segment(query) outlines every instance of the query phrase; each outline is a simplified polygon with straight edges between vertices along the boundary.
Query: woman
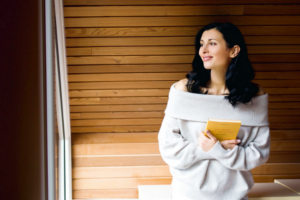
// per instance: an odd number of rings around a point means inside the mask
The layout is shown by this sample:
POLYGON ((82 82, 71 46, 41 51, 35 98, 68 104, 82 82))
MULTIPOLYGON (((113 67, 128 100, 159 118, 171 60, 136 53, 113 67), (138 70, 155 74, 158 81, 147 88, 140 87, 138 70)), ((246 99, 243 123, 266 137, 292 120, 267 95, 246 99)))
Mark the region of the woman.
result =
POLYGON ((213 23, 207 25, 198 32, 195 41, 196 51, 192 66, 193 70, 186 75, 186 79, 182 79, 171 86, 169 94, 169 98, 163 121, 158 135, 159 147, 163 160, 169 165, 172 176, 172 200, 244 200, 249 199, 247 195, 254 183, 252 175, 250 170, 265 163, 269 159, 270 149, 270 140, 268 116, 268 94, 259 86, 251 82, 254 77, 254 72, 248 58, 246 46, 242 35, 237 27, 230 23, 213 23), (208 130, 206 138, 203 133, 208 118, 228 119, 241 120, 242 124, 235 140, 218 141, 208 130))

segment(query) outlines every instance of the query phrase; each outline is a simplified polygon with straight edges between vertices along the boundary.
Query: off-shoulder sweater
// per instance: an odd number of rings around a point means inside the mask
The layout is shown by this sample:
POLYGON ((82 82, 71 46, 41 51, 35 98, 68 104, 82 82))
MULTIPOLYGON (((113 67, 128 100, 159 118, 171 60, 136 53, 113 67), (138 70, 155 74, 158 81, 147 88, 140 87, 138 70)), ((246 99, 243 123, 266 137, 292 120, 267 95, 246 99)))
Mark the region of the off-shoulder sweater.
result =
POLYGON ((163 160, 169 165, 170 171, 173 177, 171 186, 172 188, 172 200, 244 200, 248 199, 248 193, 251 189, 254 183, 253 177, 250 170, 265 163, 268 160, 270 152, 270 135, 268 117, 268 94, 252 97, 252 101, 246 104, 239 104, 234 108, 223 96, 217 95, 198 94, 179 90, 174 87, 177 82, 170 87, 168 102, 163 120, 158 134, 159 148, 163 160), (227 119, 241 120, 242 124, 236 137, 242 141, 232 149, 224 149, 219 141, 207 152, 203 151, 198 144, 199 131, 204 131, 206 124, 208 118, 227 119))

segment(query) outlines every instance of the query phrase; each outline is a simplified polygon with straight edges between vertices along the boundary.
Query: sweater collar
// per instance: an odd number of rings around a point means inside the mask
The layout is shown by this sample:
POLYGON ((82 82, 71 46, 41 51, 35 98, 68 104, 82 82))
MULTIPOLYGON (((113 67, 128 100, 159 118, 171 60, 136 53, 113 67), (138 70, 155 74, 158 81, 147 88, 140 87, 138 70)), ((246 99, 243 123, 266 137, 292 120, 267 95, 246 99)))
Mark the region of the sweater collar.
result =
POLYGON ((269 124, 268 117, 268 93, 260 96, 252 97, 252 101, 246 104, 239 104, 234 108, 224 96, 218 95, 214 95, 200 94, 182 91, 175 88, 176 82, 170 88, 168 101, 167 106, 165 110, 165 114, 175 118, 194 121, 207 122, 208 117, 209 118, 226 119, 241 120, 242 125, 249 126, 261 126, 269 124))

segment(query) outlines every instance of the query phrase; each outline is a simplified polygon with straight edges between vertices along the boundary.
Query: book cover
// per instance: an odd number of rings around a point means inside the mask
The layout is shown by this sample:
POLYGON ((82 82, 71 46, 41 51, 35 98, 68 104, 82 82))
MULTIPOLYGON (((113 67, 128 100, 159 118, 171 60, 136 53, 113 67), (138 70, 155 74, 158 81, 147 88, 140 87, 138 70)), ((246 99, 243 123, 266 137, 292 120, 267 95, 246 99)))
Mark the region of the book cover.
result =
POLYGON ((209 118, 206 125, 205 131, 208 130, 216 137, 219 141, 236 139, 237 135, 241 125, 241 120, 233 120, 221 119, 217 119, 209 118))

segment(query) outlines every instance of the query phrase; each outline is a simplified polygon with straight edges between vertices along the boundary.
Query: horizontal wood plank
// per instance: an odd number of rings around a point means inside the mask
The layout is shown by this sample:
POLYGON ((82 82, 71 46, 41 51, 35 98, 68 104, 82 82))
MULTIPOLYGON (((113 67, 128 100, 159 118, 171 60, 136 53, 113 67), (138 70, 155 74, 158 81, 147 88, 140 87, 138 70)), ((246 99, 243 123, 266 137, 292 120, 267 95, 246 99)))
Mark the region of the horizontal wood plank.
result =
MULTIPOLYGON (((105 133, 110 132, 114 133, 127 132, 151 132, 158 131, 160 127, 160 125, 152 125, 134 126, 136 125, 131 126, 125 125, 127 126, 107 126, 89 127, 90 126, 84 127, 71 127, 71 133, 105 133)), ((290 125, 289 128, 291 128, 290 125)))
MULTIPOLYGON (((93 144, 112 143, 156 143, 158 142, 157 135, 158 137, 158 132, 140 132, 138 133, 111 133, 91 134, 73 134, 72 137, 72 144, 93 144)), ((279 133, 279 137, 283 134, 279 133)))
POLYGON ((117 189, 107 190, 109 189, 101 190, 92 190, 88 189, 90 190, 73 190, 72 192, 72 196, 74 200, 77 199, 101 199, 105 198, 109 199, 126 198, 133 198, 138 199, 138 189, 117 189))
POLYGON ((295 0, 284 0, 286 1, 278 0, 264 0, 263 2, 260 0, 250 0, 252 1, 242 0, 237 1, 235 0, 229 0, 225 1, 221 0, 216 0, 212 2, 207 1, 203 0, 154 0, 150 1, 146 0, 138 0, 140 1, 132 0, 81 0, 64 0, 64 4, 65 6, 76 5, 108 5, 112 6, 117 5, 186 5, 190 4, 195 5, 202 5, 211 4, 215 5, 224 4, 242 4, 246 5, 257 4, 299 4, 299 1, 295 0))
MULTIPOLYGON (((109 155, 113 156, 118 155, 131 155, 154 154, 160 154, 158 143, 130 143, 120 144, 117 143, 113 144, 81 144, 73 145, 72 148, 72 152, 74 157, 88 155, 86 156, 93 155, 109 155)), ((280 152, 287 151, 300 151, 300 140, 286 140, 284 141, 272 141, 271 144, 270 151, 282 151, 280 152)))
MULTIPOLYGON (((191 64, 193 60, 194 56, 192 55, 166 55, 164 56, 89 56, 71 57, 67 57, 67 61, 68 65, 80 65, 101 64, 174 64, 191 64)), ((285 62, 289 63, 300 62, 300 58, 299 54, 273 54, 269 55, 265 54, 266 55, 248 55, 250 62, 257 63, 255 62, 264 63, 274 63, 285 62)))
MULTIPOLYGON (((81 119, 71 120, 71 125, 72 127, 79 126, 102 126, 123 125, 157 125, 162 123, 164 115, 162 112, 160 115, 163 115, 155 118, 149 118, 143 117, 145 118, 125 118, 127 117, 121 118, 116 118, 106 119, 108 118, 102 119, 81 119)), ((272 124, 281 123, 299 123, 300 121, 300 116, 270 116, 268 121, 272 124)))
POLYGON ((117 97, 136 96, 152 96, 150 97, 159 96, 168 96, 169 90, 170 89, 144 89, 134 90, 130 89, 132 90, 73 90, 69 92, 70 99, 71 98, 76 97, 117 97))
POLYGON ((282 116, 280 117, 282 118, 278 120, 283 120, 285 119, 281 119, 284 118, 286 116, 291 116, 289 117, 295 116, 299 116, 300 114, 300 109, 280 109, 276 110, 269 110, 268 113, 270 117, 277 116, 282 116))
MULTIPOLYGON (((71 98, 70 101, 70 106, 77 105, 123 105, 144 104, 160 104, 164 103, 166 104, 168 100, 168 97, 103 97, 99 98, 71 98)), ((275 104, 271 104, 272 108, 299 108, 299 103, 300 99, 300 95, 270 95, 269 98, 269 102, 281 102, 281 103, 275 104), (282 103, 282 102, 291 102, 291 103, 283 105, 285 103, 282 103)))
POLYGON ((131 156, 126 155, 102 156, 77 156, 72 158, 72 166, 75 167, 99 167, 120 166, 149 166, 166 165, 166 163, 162 159, 160 154, 152 155, 147 155, 143 154, 145 155, 129 155, 131 156))
MULTIPOLYGON (((91 65, 71 66, 73 65, 68 66, 68 74, 83 74, 90 73, 88 74, 97 73, 114 73, 127 72, 125 73, 132 72, 172 72, 170 73, 179 72, 183 72, 187 73, 188 71, 193 70, 191 64, 156 64, 152 65, 147 64, 143 65, 91 65)), ((264 71, 300 71, 300 63, 254 63, 252 64, 254 71, 264 71)))
POLYGON ((163 165, 161 166, 140 166, 118 167, 77 167, 72 169, 72 178, 74 179, 89 178, 118 178, 149 177, 160 177, 171 176, 168 165, 163 165))
POLYGON ((189 16, 212 15, 300 15, 300 5, 212 5, 198 5, 188 6, 186 5, 178 6, 121 6, 95 6, 73 7, 64 7, 64 17, 92 17, 99 16, 97 17, 106 16, 189 16))
POLYGON ((104 179, 106 178, 100 179, 77 179, 73 180, 73 190, 97 189, 110 189, 137 188, 139 184, 140 185, 163 184, 171 184, 172 178, 170 177, 163 178, 120 178, 108 179, 110 178, 104 179))
MULTIPOLYGON (((121 112, 128 111, 164 111, 166 107, 166 103, 163 103, 159 104, 152 104, 148 105, 146 104, 126 105, 126 107, 122 105, 81 105, 83 106, 77 105, 71 105, 69 110, 73 113, 84 112, 106 112, 117 111, 121 112)), ((298 102, 291 102, 287 103, 283 102, 270 102, 269 105, 269 110, 288 109, 299 109, 300 107, 300 103, 298 102)))
MULTIPOLYGON (((90 90, 101 89, 103 90, 116 89, 120 90, 121 89, 170 89, 171 85, 176 82, 174 81, 128 81, 124 82, 120 81, 117 81, 113 82, 78 82, 80 83, 73 82, 69 83, 69 89, 70 91, 75 90, 90 90)), ((299 88, 300 82, 300 80, 278 80, 274 79, 276 80, 256 80, 252 81, 262 86, 264 89, 269 88, 269 90, 273 88, 277 89, 278 88, 282 88, 279 90, 286 90, 283 88, 287 88, 287 91, 293 88, 295 89, 299 88)))
MULTIPOLYGON (((271 139, 274 140, 279 140, 283 142, 285 142, 282 140, 300 140, 300 130, 271 130, 271 139)), ((79 139, 78 141, 80 141, 79 139)))
MULTIPOLYGON (((171 176, 168 164, 163 166, 140 166, 118 167, 77 167, 72 169, 72 178, 75 179, 102 178, 127 178, 150 177, 167 177, 171 176)), ((300 163, 288 163, 284 164, 278 163, 267 163, 255 168, 251 171, 253 175, 271 175, 275 174, 279 175, 290 174, 300 174, 300 163)))
MULTIPOLYGON (((77 97, 88 97, 86 98, 93 97, 145 97, 149 96, 154 97, 159 97, 159 96, 163 97, 168 96, 169 92, 169 89, 135 89, 137 90, 132 89, 130 90, 73 90, 69 92, 69 94, 70 98, 77 97)), ((264 88, 264 91, 270 95, 283 94, 290 95, 297 94, 295 95, 300 94, 300 88, 264 88)))
POLYGON ((141 104, 135 105, 125 105, 127 106, 119 105, 98 105, 90 106, 92 105, 78 106, 70 106, 70 110, 72 113, 75 112, 94 112, 121 111, 161 111, 165 109, 166 108, 166 104, 164 103, 162 104, 155 104, 145 105, 141 104))
POLYGON ((273 95, 278 94, 300 94, 300 88, 264 88, 264 91, 269 94, 271 95, 275 94, 273 95))
MULTIPOLYGON (((71 66, 73 65, 68 66, 68 73, 71 74, 83 74, 90 73, 88 74, 97 73, 108 73, 127 72, 125 73, 132 72, 186 72, 190 70, 192 70, 192 68, 191 64, 161 64, 149 65, 145 64, 147 65, 91 65, 71 66)), ((294 63, 294 67, 290 66, 293 70, 300 70, 300 66, 298 69, 298 65, 294 63)), ((287 67, 289 67, 288 64, 287 67)))
MULTIPOLYGON (((157 131, 159 130, 161 125, 114 125, 112 126, 72 126, 71 128, 71 132, 74 133, 98 133, 113 132, 117 133, 118 132, 150 132, 157 131)), ((273 130, 299 130, 300 128, 300 127, 299 123, 271 123, 270 125, 270 129, 273 130)))
MULTIPOLYGON (((71 48, 67 48, 67 56, 84 56, 88 55, 103 56, 136 56, 143 55, 147 56, 158 55, 160 56, 165 55, 194 55, 195 53, 194 46, 148 46, 146 47, 91 47, 71 48)), ((256 46, 248 46, 247 48, 248 54, 295 54, 300 53, 300 45, 258 45, 256 46)))
POLYGON ((290 103, 282 102, 272 102, 270 103, 269 104, 269 109, 292 109, 296 108, 294 109, 299 109, 300 107, 300 106, 299 102, 288 102, 290 103))
MULTIPOLYGON (((188 16, 211 15, 243 15, 245 5, 221 5, 213 6, 209 5, 199 6, 189 6, 183 5, 185 6, 95 6, 73 7, 64 7, 64 17, 95 17, 118 16, 177 16, 188 16)), ((252 12, 253 8, 249 7, 247 12, 252 12)), ((295 10, 295 6, 290 8, 295 10)), ((288 9, 287 6, 284 10, 288 9)), ((262 9, 261 7, 257 9, 262 9)))
MULTIPOLYGON (((138 198, 138 190, 137 188, 135 189, 111 189, 93 190, 89 189, 85 190, 73 190, 73 198, 78 199, 100 198, 138 198)), ((292 175, 254 175, 254 181, 257 183, 274 182, 275 179, 291 179, 300 178, 300 174, 294 174, 292 175)), ((154 179, 153 181, 149 182, 149 178, 148 180, 146 179, 144 183, 146 184, 150 184, 150 183, 155 185, 158 184, 171 184, 170 181, 166 183, 164 180, 160 180, 154 179)))
POLYGON ((237 17, 233 16, 223 16, 207 16, 173 17, 116 17, 100 17, 78 18, 65 18, 65 27, 69 28, 71 27, 75 28, 76 27, 126 27, 149 26, 199 26, 208 24, 216 21, 223 22, 230 22, 236 25, 300 25, 300 16, 241 16, 237 17))
MULTIPOLYGON (((117 47, 146 46, 193 46, 195 37, 116 37, 114 38, 67 38, 66 43, 67 47, 117 47)), ((251 45, 272 44, 272 45, 276 44, 285 45, 289 44, 293 45, 300 44, 300 36, 289 36, 291 37, 283 36, 246 36, 244 37, 246 45, 251 45)))
POLYGON ((294 174, 290 175, 288 174, 286 175, 255 175, 253 176, 255 184, 256 183, 274 183, 274 180, 277 179, 298 179, 300 178, 300 174, 294 174))
POLYGON ((270 123, 270 129, 278 130, 282 130, 284 129, 289 130, 287 129, 292 130, 299 130, 300 128, 300 124, 299 122, 295 123, 289 123, 285 122, 283 123, 270 123))
MULTIPOLYGON (((178 36, 190 36, 195 37, 197 33, 202 27, 198 26, 194 27, 133 27, 123 28, 119 27, 103 28, 66 28, 65 32, 67 38, 77 37, 75 38, 90 37, 96 38, 99 37, 130 37, 135 36, 150 37, 167 36, 171 37, 178 36)), ((244 37, 249 36, 295 36, 300 35, 300 26, 237 26, 240 30, 244 37)))
MULTIPOLYGON (((184 78, 187 73, 111 73, 109 74, 76 74, 68 75, 68 78, 69 82, 86 82, 107 81, 149 81, 166 81, 166 80, 170 81, 174 81, 174 83, 184 78)), ((300 71, 289 71, 285 72, 256 72, 254 81, 255 80, 268 79, 300 79, 300 71)))
POLYGON ((300 6, 298 5, 245 5, 244 13, 242 14, 247 15, 270 15, 274 16, 275 15, 300 15, 300 6))
MULTIPOLYGON (((86 156, 88 155, 78 156, 74 156, 72 159, 72 167, 102 167, 125 166, 157 166, 166 165, 165 161, 162 158, 160 154, 144 154, 142 155, 110 155, 112 156, 106 155, 94 155, 86 156)), ((275 152, 271 152, 269 159, 266 163, 300 163, 299 151, 289 151, 279 152, 273 151, 275 152)))
MULTIPOLYGON (((118 47, 127 46, 125 47, 132 46, 153 46, 160 45, 158 46, 166 45, 164 46, 182 45, 189 46, 194 45, 194 37, 117 37, 113 38, 68 38, 66 39, 66 43, 67 47, 118 47)), ((298 36, 293 36, 296 40, 297 42, 297 37, 300 37, 298 36)), ((284 37, 282 36, 272 36, 275 37, 284 37)))
MULTIPOLYGON (((161 118, 165 115, 163 111, 152 111, 148 112, 108 112, 90 113, 70 113, 70 117, 72 120, 77 119, 112 119, 116 118, 123 119, 146 118, 161 118)), ((299 113, 296 114, 298 114, 300 115, 299 113)))
MULTIPOLYGON (((90 74, 70 75, 68 77, 68 81, 71 82, 84 82, 89 81, 87 82, 94 81, 100 81, 98 80, 105 81, 131 81, 136 80, 134 81, 159 80, 175 80, 179 81, 181 79, 185 77, 186 73, 116 73, 110 74, 90 74)), ((290 73, 290 77, 291 75, 296 73, 294 73, 290 73)), ((274 76, 274 72, 271 72, 273 75, 274 76)))
MULTIPOLYGON (((104 179, 106 178, 100 179, 79 179, 73 180, 73 190, 95 190, 99 189, 103 190, 116 189, 122 189, 129 188, 133 189, 138 187, 138 185, 159 185, 166 184, 170 185, 172 181, 172 177, 166 177, 162 178, 124 178, 104 179)), ((274 179, 280 179, 293 178, 300 177, 300 174, 296 174, 292 175, 254 175, 253 177, 255 182, 274 182, 274 179)))
MULTIPOLYGON (((130 133, 97 133, 91 134, 87 133, 81 134, 73 134, 72 137, 72 143, 73 145, 84 144, 93 144, 122 143, 158 143, 158 132, 142 132, 132 133, 128 132, 130 133)), ((283 140, 300 140, 300 130, 271 130, 270 133, 272 142, 273 141, 277 140, 283 142, 285 141, 283 140)))
MULTIPOLYGON (((123 143, 125 144, 120 143, 116 144, 117 143, 113 144, 82 144, 72 145, 72 155, 74 156, 87 155, 122 155, 141 154, 160 154, 158 146, 158 143, 123 143)), ((275 147, 278 149, 281 147, 277 146, 275 147)))
MULTIPOLYGON (((92 119, 132 119, 139 118, 137 119, 148 118, 163 118, 165 114, 164 115, 164 111, 153 111, 145 112, 142 111, 138 112, 98 112, 92 113, 88 112, 78 113, 70 113, 70 117, 72 120, 76 120, 81 119, 81 120, 92 119)), ((300 109, 291 110, 287 109, 282 109, 284 110, 270 110, 269 113, 269 120, 272 122, 299 122, 300 110, 300 109)))

